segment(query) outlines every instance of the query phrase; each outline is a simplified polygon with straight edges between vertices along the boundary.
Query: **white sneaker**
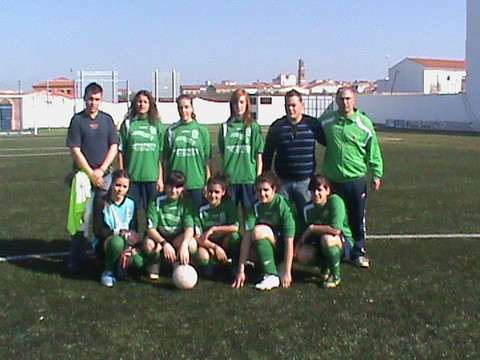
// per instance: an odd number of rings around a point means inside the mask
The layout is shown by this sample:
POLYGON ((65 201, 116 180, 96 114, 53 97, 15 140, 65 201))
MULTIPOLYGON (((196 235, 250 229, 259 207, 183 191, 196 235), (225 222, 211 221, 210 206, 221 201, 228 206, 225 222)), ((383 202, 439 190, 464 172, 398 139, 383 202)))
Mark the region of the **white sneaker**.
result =
POLYGON ((255 288, 259 290, 265 291, 266 290, 271 290, 280 286, 280 279, 277 275, 269 274, 264 276, 262 280, 255 285, 255 288))
POLYGON ((104 286, 109 287, 113 287, 115 283, 116 280, 113 272, 109 270, 105 270, 102 274, 101 278, 101 282, 104 286))
POLYGON ((160 264, 158 263, 154 263, 147 266, 147 272, 150 280, 158 280, 159 278, 160 264))
POLYGON ((370 261, 368 257, 362 255, 358 257, 354 260, 355 266, 362 268, 369 268, 370 266, 370 261))

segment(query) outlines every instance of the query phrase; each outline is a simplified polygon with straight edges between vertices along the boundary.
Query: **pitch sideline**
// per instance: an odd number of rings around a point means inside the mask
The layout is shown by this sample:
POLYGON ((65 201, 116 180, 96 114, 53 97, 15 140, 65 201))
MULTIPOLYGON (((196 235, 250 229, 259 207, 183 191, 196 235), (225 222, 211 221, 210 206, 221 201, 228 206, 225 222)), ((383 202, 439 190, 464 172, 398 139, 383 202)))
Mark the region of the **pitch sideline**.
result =
MULTIPOLYGON (((466 238, 471 239, 480 238, 480 233, 473 233, 469 234, 396 234, 374 235, 370 235, 366 238, 371 240, 380 239, 392 240, 407 239, 443 239, 466 238)), ((18 261, 26 260, 31 259, 39 259, 53 257, 64 257, 69 255, 69 252, 53 252, 49 253, 30 254, 10 256, 0 256, 0 263, 18 261)), ((88 254, 92 254, 94 252, 89 250, 88 254)))

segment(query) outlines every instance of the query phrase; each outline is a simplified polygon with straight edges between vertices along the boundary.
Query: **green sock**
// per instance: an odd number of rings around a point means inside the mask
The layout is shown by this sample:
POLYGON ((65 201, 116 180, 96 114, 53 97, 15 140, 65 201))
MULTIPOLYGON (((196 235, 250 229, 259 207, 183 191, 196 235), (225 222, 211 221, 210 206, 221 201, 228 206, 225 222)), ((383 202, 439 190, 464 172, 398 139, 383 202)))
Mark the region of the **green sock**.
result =
POLYGON ((160 263, 162 257, 163 251, 160 252, 148 253, 147 256, 148 263, 152 264, 159 263, 160 263))
POLYGON ((208 266, 208 265, 212 264, 212 263, 211 259, 204 259, 197 257, 196 258, 196 262, 197 262, 199 266, 204 267, 208 266))
POLYGON ((242 239, 240 233, 236 232, 231 234, 228 243, 228 252, 232 260, 232 265, 234 266, 238 266, 239 260, 241 243, 242 239))
POLYGON ((146 266, 147 262, 146 256, 143 254, 137 254, 132 257, 132 259, 131 268, 134 269, 138 270, 142 269, 146 266))
POLYGON ((327 263, 332 275, 339 278, 340 276, 340 265, 342 252, 339 246, 332 246, 330 247, 322 247, 322 251, 326 259, 327 263))
POLYGON ((278 275, 278 271, 275 263, 274 252, 274 247, 272 243, 267 239, 255 240, 257 252, 265 274, 269 274, 278 275))
POLYGON ((125 241, 121 236, 115 235, 107 239, 108 242, 106 250, 105 265, 105 269, 108 270, 114 271, 115 266, 123 251, 125 246, 125 241))

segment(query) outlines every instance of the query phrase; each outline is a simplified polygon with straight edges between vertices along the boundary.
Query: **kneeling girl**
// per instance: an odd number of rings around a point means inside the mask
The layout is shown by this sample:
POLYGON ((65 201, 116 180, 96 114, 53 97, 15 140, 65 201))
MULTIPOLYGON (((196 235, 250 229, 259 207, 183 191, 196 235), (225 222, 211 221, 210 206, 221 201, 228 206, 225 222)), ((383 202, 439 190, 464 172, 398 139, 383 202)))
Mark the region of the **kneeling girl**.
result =
POLYGON ((194 237, 194 230, 193 207, 190 201, 186 196, 186 190, 185 188, 186 178, 183 172, 179 171, 172 171, 167 178, 165 182, 165 193, 160 194, 150 202, 148 210, 148 229, 147 236, 144 242, 144 249, 148 266, 149 277, 154 280, 158 278, 161 253, 166 260, 173 264, 178 261, 182 264, 188 264, 190 260, 190 252, 195 252, 197 247, 194 237))
POLYGON ((250 210, 247 216, 245 234, 242 240, 238 272, 232 287, 237 288, 242 287, 246 279, 245 272, 245 266, 251 243, 255 246, 264 278, 254 286, 259 290, 270 290, 281 285, 285 288, 291 287, 292 279, 292 267, 294 248, 295 225, 294 212, 291 205, 283 195, 276 193, 280 185, 278 178, 272 172, 267 172, 258 177, 255 186, 258 200, 250 210))
POLYGON ((121 269, 120 261, 122 253, 128 250, 133 250, 139 243, 139 239, 136 233, 137 227, 137 222, 135 205, 133 200, 126 196, 130 187, 130 176, 126 170, 117 170, 112 175, 112 183, 104 199, 98 200, 95 204, 94 215, 93 220, 94 232, 97 239, 97 246, 105 251, 105 270, 102 275, 101 280, 102 284, 108 287, 112 287, 115 284, 116 278, 121 269))
POLYGON ((314 262, 320 263, 322 267, 323 286, 326 288, 335 288, 339 285, 341 280, 340 273, 340 262, 343 260, 348 260, 353 243, 352 233, 348 223, 348 218, 344 202, 341 197, 333 193, 333 189, 327 179, 321 175, 315 175, 312 179, 309 186, 311 192, 312 200, 304 207, 302 219, 303 227, 303 232, 296 246, 296 253, 297 261, 303 264, 311 264, 314 262))
POLYGON ((239 231, 239 221, 238 210, 234 201, 230 198, 228 178, 226 174, 220 173, 208 180, 205 196, 208 202, 199 207, 196 221, 198 230, 197 233, 197 241, 199 246, 197 257, 199 262, 204 268, 206 275, 210 274, 213 269, 211 266, 214 262, 226 263, 229 258, 235 267, 238 263, 241 238, 239 231))

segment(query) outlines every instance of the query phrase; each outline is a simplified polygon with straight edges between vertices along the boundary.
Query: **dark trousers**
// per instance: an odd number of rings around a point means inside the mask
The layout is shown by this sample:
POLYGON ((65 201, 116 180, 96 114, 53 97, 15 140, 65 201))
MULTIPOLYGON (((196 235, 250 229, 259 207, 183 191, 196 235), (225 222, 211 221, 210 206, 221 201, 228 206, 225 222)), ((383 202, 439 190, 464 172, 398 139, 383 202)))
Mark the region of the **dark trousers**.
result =
POLYGON ((367 197, 367 185, 366 178, 363 177, 356 180, 344 183, 332 183, 335 193, 342 197, 345 203, 346 208, 349 220, 349 223, 355 243, 351 255, 353 259, 365 254, 366 250, 365 249, 366 227, 365 220, 367 197))

